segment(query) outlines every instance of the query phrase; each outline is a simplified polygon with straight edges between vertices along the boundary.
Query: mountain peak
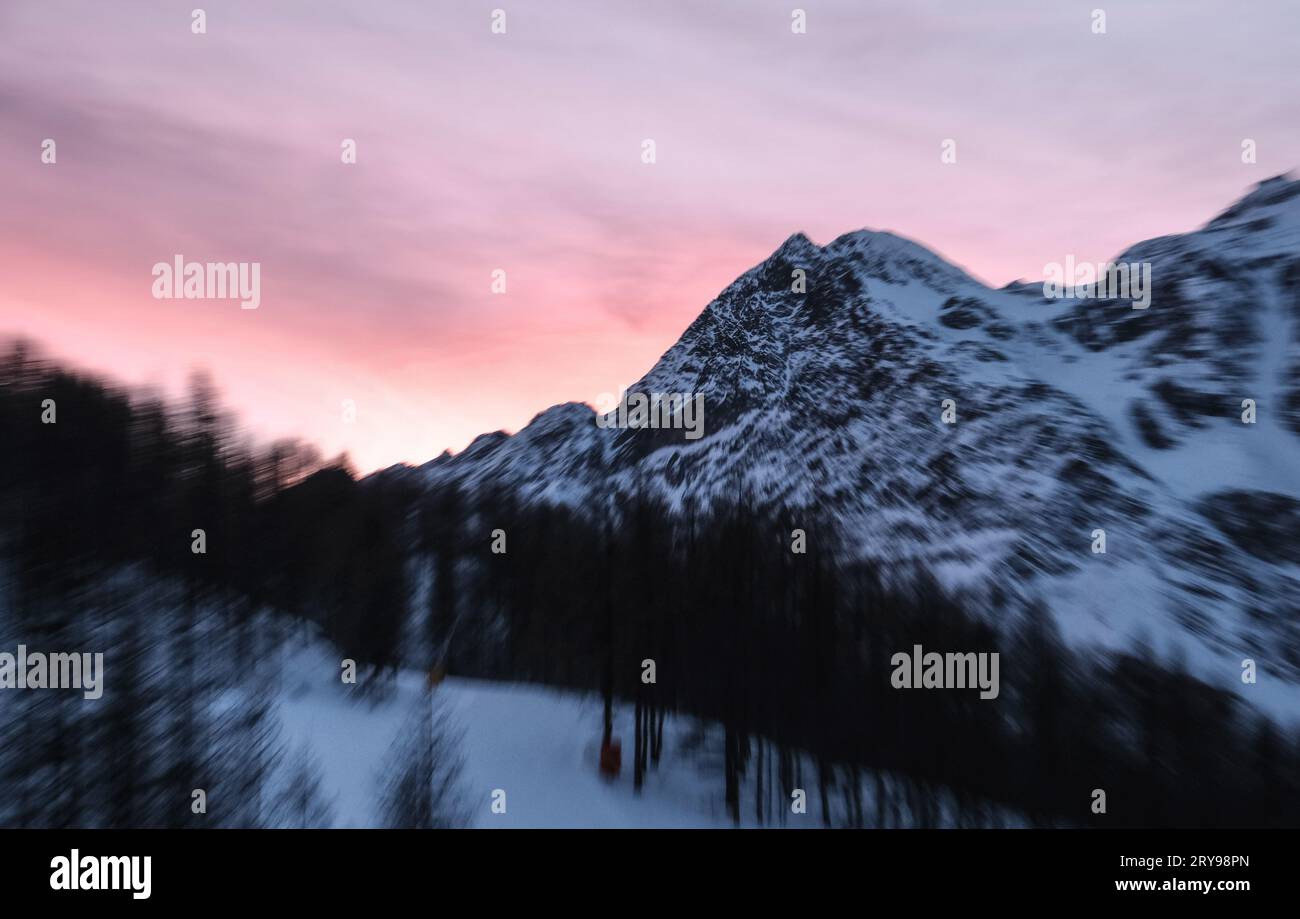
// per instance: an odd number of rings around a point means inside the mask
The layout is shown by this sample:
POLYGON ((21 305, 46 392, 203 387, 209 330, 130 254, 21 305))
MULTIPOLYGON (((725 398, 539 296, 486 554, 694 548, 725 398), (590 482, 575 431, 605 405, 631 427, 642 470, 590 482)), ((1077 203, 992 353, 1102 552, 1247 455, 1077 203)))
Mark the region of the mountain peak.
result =
POLYGON ((788 237, 785 241, 773 254, 772 258, 780 258, 788 260, 794 260, 819 256, 822 250, 802 232, 797 232, 788 237))
POLYGON ((911 239, 887 230, 858 229, 841 235, 824 248, 824 254, 840 259, 850 259, 860 263, 865 275, 896 283, 915 280, 937 289, 970 283, 979 284, 968 273, 931 249, 911 239))
MULTIPOLYGON (((1300 199, 1300 180, 1295 177, 1293 173, 1288 172, 1265 179, 1259 182, 1244 196, 1208 223, 1206 228, 1215 228, 1234 223, 1247 214, 1257 215, 1262 211, 1276 208, 1286 202, 1300 199)), ((1298 203, 1293 208, 1300 208, 1298 203)))
POLYGON ((698 440, 671 426, 600 427, 591 408, 573 402, 544 411, 516 435, 485 434, 455 458, 427 466, 426 480, 512 486, 523 499, 590 508, 594 497, 648 491, 674 509, 742 498, 763 506, 827 513, 858 538, 854 553, 891 568, 922 560, 963 589, 982 590, 995 581, 1022 599, 1049 592, 1076 636, 1123 635, 1124 624, 1163 619, 1207 662, 1250 650, 1233 636, 1250 631, 1289 650, 1283 669, 1300 694, 1300 655, 1286 619, 1263 611, 1289 608, 1295 580, 1278 552, 1240 536, 1259 520, 1300 506, 1300 389, 1292 297, 1300 259, 1300 180, 1282 175, 1260 183, 1204 229, 1137 243, 1121 260, 1151 262, 1159 282, 1149 310, 1093 299, 1045 305, 1038 283, 991 290, 925 246, 891 232, 858 229, 820 247, 800 232, 722 290, 632 390, 700 396, 704 411, 698 440), (1091 520, 1107 520, 1129 539, 1124 575, 1086 560, 1091 520), (1259 436, 1241 426, 1242 398, 1262 393, 1259 425, 1278 463, 1260 464, 1259 436), (1147 548, 1173 538, 1175 550, 1164 557, 1147 548), (947 399, 958 406, 957 422, 941 420, 947 399), (1213 633, 1198 624, 1222 619, 1213 633))

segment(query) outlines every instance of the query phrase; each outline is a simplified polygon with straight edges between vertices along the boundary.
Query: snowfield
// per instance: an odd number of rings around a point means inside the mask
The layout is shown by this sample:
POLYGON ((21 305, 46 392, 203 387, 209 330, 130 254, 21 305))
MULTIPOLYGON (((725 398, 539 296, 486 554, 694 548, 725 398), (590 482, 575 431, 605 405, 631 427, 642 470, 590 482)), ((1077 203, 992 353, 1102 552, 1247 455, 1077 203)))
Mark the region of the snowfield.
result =
MULTIPOLYGON (((687 717, 669 715, 664 727, 664 749, 659 765, 648 770, 639 796, 632 788, 632 711, 615 706, 614 737, 623 739, 623 769, 617 780, 605 780, 597 770, 602 713, 601 698, 536 686, 447 677, 434 691, 450 731, 458 735, 463 765, 458 791, 473 828, 733 828, 723 802, 722 727, 687 717), (493 794, 499 789, 506 793, 506 813, 492 813, 493 794)), ((309 750, 320 769, 321 789, 332 810, 335 828, 378 827, 382 764, 414 705, 429 705, 423 673, 402 671, 388 696, 377 701, 340 682, 339 659, 319 640, 307 650, 286 651, 278 709, 286 751, 309 750)), ((793 814, 789 801, 769 788, 764 822, 756 820, 753 782, 746 776, 741 785, 741 828, 822 828, 822 804, 815 785, 813 761, 806 757, 801 765, 806 793, 806 814, 793 814)), ((847 784, 836 778, 829 794, 833 826, 847 825, 847 784)), ((1021 815, 993 805, 986 811, 994 826, 1027 826, 1021 815)), ((937 814, 941 826, 958 825, 952 800, 936 789, 937 814)), ((875 773, 863 770, 861 796, 869 814, 875 811, 875 773)), ((896 800, 890 805, 891 819, 908 826, 912 820, 907 802, 896 800)), ((894 780, 885 772, 881 781, 896 792, 894 780)))
MULTIPOLYGON (((461 791, 476 828, 603 828, 622 827, 677 828, 729 827, 723 807, 720 770, 707 768, 707 759, 688 758, 679 751, 685 732, 680 718, 665 724, 665 752, 658 768, 649 771, 640 797, 632 791, 630 738, 625 745, 623 773, 614 781, 603 780, 597 768, 601 723, 601 699, 521 684, 503 684, 449 677, 434 690, 461 736, 464 766, 461 791), (506 814, 492 814, 491 801, 494 789, 506 791, 506 814)), ((398 676, 394 693, 375 704, 339 679, 339 661, 318 646, 288 657, 279 709, 289 750, 306 745, 320 762, 325 797, 332 799, 336 827, 376 827, 381 765, 409 710, 425 698, 424 674, 403 671, 398 676)), ((616 714, 615 736, 630 735, 630 712, 616 714)), ((797 818, 819 827, 816 809, 810 804, 810 814, 797 818)))

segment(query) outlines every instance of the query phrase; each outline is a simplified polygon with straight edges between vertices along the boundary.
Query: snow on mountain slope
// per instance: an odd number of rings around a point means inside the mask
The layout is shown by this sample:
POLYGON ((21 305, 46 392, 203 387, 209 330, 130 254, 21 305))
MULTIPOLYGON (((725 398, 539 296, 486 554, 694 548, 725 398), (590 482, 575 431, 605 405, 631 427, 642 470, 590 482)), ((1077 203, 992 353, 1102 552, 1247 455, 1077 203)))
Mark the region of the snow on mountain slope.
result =
POLYGON ((924 247, 890 233, 858 231, 820 247, 798 233, 722 292, 630 392, 704 394, 705 436, 690 442, 680 430, 599 428, 591 408, 572 403, 549 409, 516 435, 485 435, 457 456, 444 455, 420 470, 430 481, 499 482, 529 497, 581 506, 593 495, 648 486, 674 504, 747 494, 757 501, 827 509, 839 518, 861 555, 892 567, 920 561, 989 609, 992 586, 1011 609, 1037 595, 1049 602, 1068 640, 1127 649, 1141 635, 1163 653, 1182 652, 1194 673, 1270 708, 1295 708, 1300 678, 1300 238, 1300 180, 1270 178, 1199 231, 1140 242, 1115 260, 1151 263, 1152 302, 1144 311, 1124 300, 1044 299, 1041 284, 990 289, 924 247), (1255 657, 1263 674, 1259 686, 1241 686, 1241 659, 1255 657), (1241 421, 1246 398, 1258 407, 1256 424, 1241 421), (1092 552, 1095 529, 1106 531, 1106 554, 1092 552), (947 398, 956 403, 956 425, 940 419, 947 398), (792 289, 799 270, 807 273, 806 293, 792 289))

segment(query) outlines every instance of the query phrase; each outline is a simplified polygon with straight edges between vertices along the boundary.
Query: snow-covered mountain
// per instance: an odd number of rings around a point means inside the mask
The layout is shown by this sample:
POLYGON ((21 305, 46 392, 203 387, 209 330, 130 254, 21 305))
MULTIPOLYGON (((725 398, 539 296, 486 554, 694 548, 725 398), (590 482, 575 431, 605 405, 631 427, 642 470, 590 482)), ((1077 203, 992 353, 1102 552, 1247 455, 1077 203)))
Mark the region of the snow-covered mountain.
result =
POLYGON ((432 482, 501 483, 532 499, 583 505, 600 494, 647 487, 675 504, 748 494, 758 501, 825 509, 837 516, 862 556, 896 567, 919 561, 990 608, 991 585, 1012 606, 1036 595, 1047 601, 1068 639, 1125 648, 1143 635, 1165 654, 1176 646, 1198 676, 1236 689, 1273 705, 1296 703, 1300 669, 1300 179, 1271 178, 1198 231, 1145 241, 1115 257, 1115 262, 1150 262, 1152 298, 1145 311, 1122 299, 1045 299, 1041 283, 991 289, 924 247, 888 232, 854 231, 820 247, 799 233, 725 289, 630 392, 704 394, 704 437, 688 441, 681 430, 603 428, 592 408, 573 402, 545 410, 517 434, 484 434, 459 455, 445 455, 412 472, 432 482), (1242 658, 1259 662, 1260 686, 1242 686, 1242 658), (1256 423, 1243 423, 1243 399, 1255 402, 1256 423), (1098 528, 1105 531, 1105 554, 1093 552, 1098 528), (955 402, 956 423, 944 423, 943 407, 955 402), (806 273, 806 292, 795 290, 798 270, 806 273))

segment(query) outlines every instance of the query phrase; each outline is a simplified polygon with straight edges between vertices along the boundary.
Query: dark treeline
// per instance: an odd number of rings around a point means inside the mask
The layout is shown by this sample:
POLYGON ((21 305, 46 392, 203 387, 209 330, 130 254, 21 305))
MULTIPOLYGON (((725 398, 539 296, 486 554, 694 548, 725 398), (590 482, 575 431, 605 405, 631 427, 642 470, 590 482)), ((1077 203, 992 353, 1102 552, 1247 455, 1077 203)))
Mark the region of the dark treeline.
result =
MULTIPOLYGON (((1126 656, 1088 657, 1062 647, 1047 610, 970 612, 927 577, 849 564, 833 521, 800 513, 731 506, 670 511, 644 495, 609 496, 579 510, 518 501, 508 488, 416 485, 408 475, 356 480, 345 465, 288 442, 257 451, 240 441, 202 377, 179 408, 61 371, 18 345, 0 359, 0 559, 9 561, 10 604, 21 635, 57 646, 95 616, 121 649, 158 639, 141 604, 85 602, 107 591, 115 570, 140 563, 182 585, 173 603, 183 624, 187 609, 218 607, 236 656, 257 653, 256 615, 264 608, 319 625, 342 654, 370 666, 368 681, 381 686, 398 666, 441 667, 454 674, 529 681, 604 695, 607 737, 614 703, 633 708, 633 735, 624 750, 638 788, 663 754, 665 715, 687 714, 722 726, 723 794, 730 814, 769 823, 788 820, 792 791, 806 789, 810 815, 830 825, 987 825, 1006 821, 1099 826, 1300 825, 1297 739, 1141 648, 1126 656), (897 690, 890 683, 892 655, 917 645, 936 652, 998 652, 1002 693, 990 701, 969 690, 897 690), (1106 814, 1093 814, 1094 789, 1106 794, 1106 814), (806 533, 806 552, 792 551, 795 528, 806 533), (45 400, 53 400, 57 422, 44 424, 45 400), (203 530, 204 553, 194 552, 195 530, 203 530)), ((182 624, 163 656, 184 675, 196 655, 211 652, 182 624)), ((78 768, 55 723, 41 734, 39 762, 78 768)), ((164 717, 186 732, 206 730, 198 715, 173 709, 164 717)), ((129 720, 137 700, 119 698, 110 710, 129 720)), ((409 810, 422 814, 428 801, 405 794, 409 810)), ((261 736, 251 721, 237 736, 261 736)), ((266 768, 253 760, 231 774, 266 768)), ((119 740, 122 758, 140 753, 119 740)), ((127 654, 143 669, 150 657, 127 654)))
MULTIPOLYGON (((66 372, 19 344, 0 355, 0 616, 0 649, 13 655, 19 643, 36 652, 104 653, 103 697, 91 702, 75 691, 0 692, 0 826, 311 826, 329 823, 309 751, 286 750, 273 715, 273 686, 259 665, 275 636, 261 614, 291 592, 298 602, 282 608, 334 627, 356 623, 337 612, 361 594, 358 609, 383 600, 381 590, 401 590, 400 574, 365 567, 395 544, 348 472, 323 466, 311 451, 285 441, 257 454, 237 441, 233 423, 218 410, 214 390, 203 377, 195 377, 188 400, 176 407, 148 394, 128 395, 92 379, 66 372), (276 770, 289 773, 290 781, 270 782, 276 770)), ((354 638, 374 665, 390 665, 394 642, 377 629, 354 638), (387 642, 387 657, 363 644, 370 633, 387 642)))
POLYGON ((20 342, 0 357, 0 546, 11 565, 18 619, 36 604, 50 608, 120 565, 148 561, 160 573, 183 578, 197 594, 223 589, 239 599, 229 605, 232 618, 245 618, 264 605, 318 622, 350 656, 378 667, 395 667, 406 589, 401 519, 409 498, 359 484, 341 459, 326 464, 312 449, 285 440, 258 451, 238 439, 233 421, 219 411, 211 384, 202 375, 194 378, 188 398, 177 408, 152 395, 130 395, 37 358, 20 342), (194 550, 201 529, 202 553, 194 550))
POLYGON ((1020 616, 972 616, 922 573, 886 580, 868 565, 843 565, 835 524, 801 513, 767 514, 739 505, 675 514, 643 497, 622 498, 592 515, 541 505, 523 507, 489 494, 464 518, 471 529, 438 550, 475 558, 477 577, 461 579, 451 670, 602 692, 635 706, 632 759, 635 782, 659 759, 664 712, 685 712, 723 725, 724 796, 734 817, 749 808, 758 821, 783 820, 796 787, 808 790, 810 810, 830 825, 981 825, 1001 822, 1009 811, 1036 825, 1155 826, 1294 826, 1300 817, 1296 782, 1300 745, 1269 722, 1251 717, 1233 697, 1190 678, 1176 661, 1161 661, 1147 651, 1107 658, 1074 654, 1059 641, 1048 610, 1036 605, 1020 616), (931 652, 999 652, 1001 694, 986 701, 973 690, 900 690, 891 686, 892 656, 919 644, 931 652), (490 554, 488 532, 498 528, 510 534, 506 553, 490 554), (807 552, 792 552, 794 529, 807 532, 807 552), (1106 814, 1093 814, 1094 788, 1106 793, 1106 814), (655 682, 644 682, 646 660, 655 664, 655 682))

